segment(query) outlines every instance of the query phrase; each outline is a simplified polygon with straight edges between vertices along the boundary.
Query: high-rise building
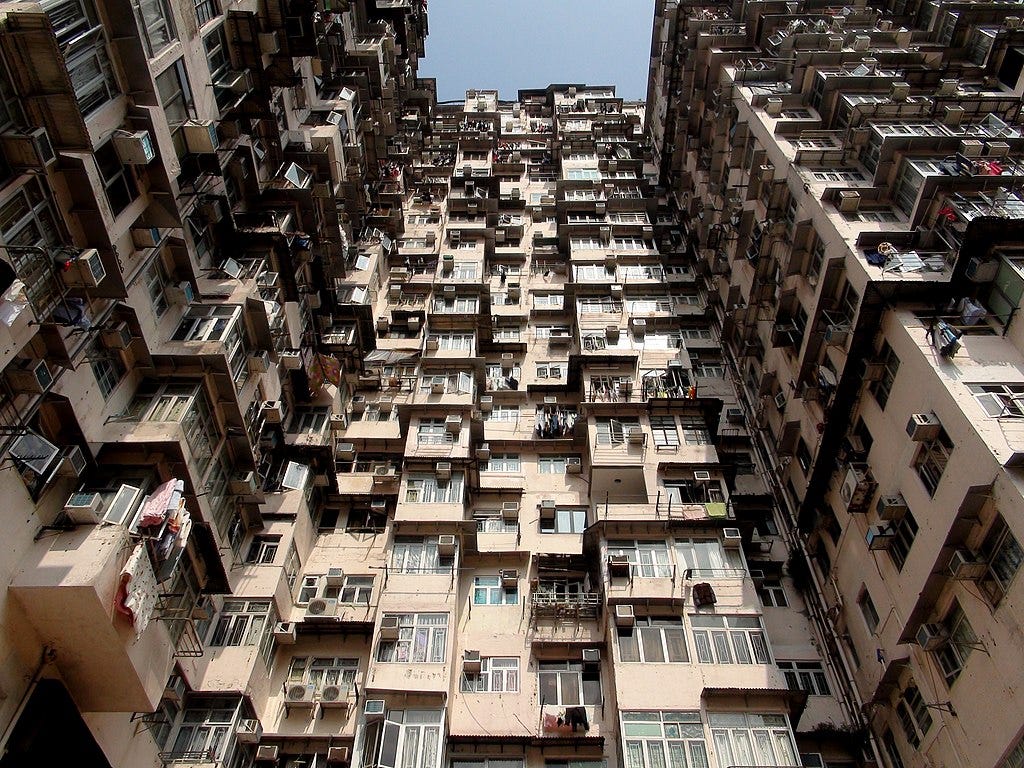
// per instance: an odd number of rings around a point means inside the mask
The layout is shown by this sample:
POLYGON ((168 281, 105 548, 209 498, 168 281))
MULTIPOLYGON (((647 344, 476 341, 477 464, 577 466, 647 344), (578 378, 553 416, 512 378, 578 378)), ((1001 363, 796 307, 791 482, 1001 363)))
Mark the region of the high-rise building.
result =
POLYGON ((555 85, 503 99, 494 90, 470 90, 462 103, 437 104, 435 82, 416 76, 428 26, 420 0, 330 0, 254 3, 64 0, 0 5, 0 356, 0 490, 9 501, 0 528, 0 768, 73 764, 82 768, 661 768, 1024 765, 1017 687, 1015 570, 1019 567, 1024 363, 1015 315, 1024 290, 1017 186, 1024 36, 1005 3, 946 3, 876 9, 771 1, 722 6, 657 1, 647 103, 622 100, 611 86, 555 85))
POLYGON ((924 2, 838 8, 815 2, 753 2, 734 9, 661 1, 657 4, 647 116, 653 155, 694 249, 722 337, 722 349, 794 553, 789 573, 800 568, 823 652, 843 674, 844 698, 875 759, 890 766, 1018 766, 1024 763, 1024 706, 1017 700, 1020 616, 1014 578, 1024 556, 1021 485, 1021 327, 1021 109, 1023 33, 1017 4, 924 2))

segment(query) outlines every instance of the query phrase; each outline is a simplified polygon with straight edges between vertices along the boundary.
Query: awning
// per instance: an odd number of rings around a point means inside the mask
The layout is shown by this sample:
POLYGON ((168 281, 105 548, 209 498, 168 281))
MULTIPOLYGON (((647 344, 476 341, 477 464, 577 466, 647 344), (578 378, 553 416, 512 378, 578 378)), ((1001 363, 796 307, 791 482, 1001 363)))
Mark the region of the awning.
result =
POLYGON ((400 362, 414 357, 419 354, 419 350, 387 350, 379 349, 369 352, 364 359, 364 363, 368 365, 374 363, 384 365, 400 362))

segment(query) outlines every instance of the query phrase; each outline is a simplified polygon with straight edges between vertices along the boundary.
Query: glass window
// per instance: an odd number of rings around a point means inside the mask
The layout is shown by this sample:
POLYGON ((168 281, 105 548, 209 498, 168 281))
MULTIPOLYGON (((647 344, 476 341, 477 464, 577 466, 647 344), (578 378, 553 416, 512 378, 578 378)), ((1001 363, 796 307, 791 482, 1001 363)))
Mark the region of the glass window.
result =
POLYGON ((450 479, 442 480, 435 475, 410 475, 406 482, 406 491, 404 500, 409 503, 458 504, 463 503, 464 473, 460 472, 453 472, 450 479))
POLYGON ((978 644, 978 640, 968 620, 958 602, 954 601, 942 623, 948 635, 948 639, 936 653, 937 658, 942 669, 947 685, 952 686, 959 677, 973 650, 978 644))
POLYGON ((874 633, 879 623, 879 616, 872 599, 866 588, 862 587, 862 591, 857 601, 869 632, 874 633))
POLYGON ((438 537, 396 537, 392 548, 391 569, 397 573, 438 574, 450 574, 454 564, 454 557, 440 555, 438 551, 438 537))
POLYGON ((150 58, 154 57, 177 38, 170 10, 165 0, 134 0, 133 5, 138 20, 144 31, 144 37, 150 58))
POLYGON ((641 430, 639 419, 619 419, 604 417, 596 420, 597 435, 597 445, 620 446, 625 444, 627 435, 634 430, 641 430))
POLYGON ((272 614, 272 603, 268 600, 226 600, 216 622, 210 645, 215 647, 228 646, 249 646, 260 645, 264 633, 269 632, 272 614))
POLYGON ((477 605, 491 605, 518 604, 518 586, 508 587, 503 586, 500 576, 476 576, 474 580, 473 603, 477 605))
POLYGON ((677 559, 681 568, 687 570, 689 578, 697 578, 704 579, 743 576, 745 572, 741 552, 737 549, 725 549, 719 538, 699 538, 681 539, 677 538, 675 546, 677 559))
POLYGON ((287 682, 294 683, 312 684, 319 689, 326 685, 338 685, 347 689, 352 689, 355 683, 358 666, 358 658, 317 657, 297 656, 290 659, 287 682))
POLYGON ((879 356, 879 360, 884 366, 883 375, 879 380, 871 383, 869 388, 881 408, 885 408, 900 365, 899 359, 886 341, 883 344, 879 356))
POLYGON ((180 159, 188 152, 181 126, 189 117, 189 113, 193 106, 192 94, 183 61, 179 59, 155 78, 158 95, 170 128, 175 151, 180 159))
POLYGON ((690 617, 697 662, 703 663, 734 664, 771 664, 771 659, 767 639, 761 625, 760 618, 755 616, 730 616, 697 614, 690 617))
POLYGON ((937 438, 922 442, 914 461, 913 465, 930 495, 934 496, 942 476, 947 465, 954 446, 944 429, 941 429, 937 438))
POLYGON ((194 0, 196 13, 199 25, 202 26, 219 16, 221 12, 218 0, 194 0))
POLYGON ((788 687, 792 690, 803 690, 812 695, 831 696, 831 691, 822 664, 818 661, 777 661, 777 665, 784 673, 788 687))
POLYGON ((111 140, 97 149, 95 153, 95 158, 108 200, 114 216, 119 215, 138 195, 138 190, 133 172, 122 163, 111 140))
POLYGON ((219 109, 222 113, 236 103, 239 99, 239 95, 231 88, 215 85, 221 81, 230 69, 230 59, 224 24, 222 24, 203 38, 203 42, 210 70, 210 79, 214 86, 215 99, 219 109))
POLYGON ((968 384, 968 388, 972 393, 989 416, 1000 418, 1024 418, 1024 384, 968 384))
POLYGON ((642 578, 670 578, 673 574, 673 568, 669 561, 668 546, 665 541, 631 541, 609 540, 608 545, 608 556, 626 556, 630 564, 632 576, 642 578))
POLYGON ((756 765, 785 766, 798 766, 798 761, 786 715, 778 714, 731 713, 709 713, 708 717, 719 763, 725 766, 752 766, 756 765))
POLYGON ((617 630, 619 655, 622 662, 658 663, 680 663, 689 661, 685 633, 681 617, 668 617, 646 616, 636 618, 634 627, 617 630))
POLYGON ((439 768, 442 755, 442 725, 444 718, 444 710, 408 710, 389 710, 384 719, 366 723, 363 739, 364 749, 364 765, 380 768, 439 768))
POLYGON ((188 709, 182 713, 174 735, 166 743, 172 756, 195 757, 201 756, 200 761, 218 762, 227 757, 234 744, 232 732, 238 709, 238 701, 216 699, 204 702, 205 707, 201 709, 188 709))
POLYGON ((564 706, 600 704, 602 700, 599 670, 584 668, 583 664, 576 662, 538 662, 539 692, 541 705, 560 705, 564 706))
POLYGON ((918 529, 918 525, 912 513, 908 511, 897 521, 890 524, 894 537, 888 551, 898 570, 902 570, 914 541, 918 529))
POLYGON ((449 615, 445 613, 417 613, 401 614, 385 613, 384 617, 397 619, 399 626, 399 638, 395 640, 379 640, 377 652, 377 661, 388 663, 444 663, 446 659, 448 622, 449 615))
POLYGON ((586 507, 557 507, 553 519, 540 519, 540 533, 581 533, 586 529, 587 513, 586 507))
POLYGON ((903 692, 897 704, 897 715, 907 741, 915 748, 919 747, 921 741, 929 730, 932 724, 932 717, 920 693, 915 684, 911 683, 903 692))
POLYGON ((518 473, 521 468, 520 455, 511 453, 501 454, 492 454, 490 459, 481 463, 480 471, 485 471, 501 473, 518 473))
POLYGON ((281 535, 259 535, 254 537, 250 545, 246 560, 247 563, 260 565, 273 563, 277 555, 280 545, 281 535))
POLYGON ((626 768, 708 768, 710 764, 699 712, 673 711, 627 711, 621 713, 624 750, 623 761, 626 768))
POLYGON ((766 607, 788 607, 788 600, 785 591, 780 580, 763 580, 757 589, 762 604, 766 607))
POLYGON ((104 400, 108 399, 123 378, 126 373, 126 368, 119 354, 115 351, 106 349, 98 344, 94 344, 89 355, 90 366, 104 400))
POLYGON ((988 563, 988 574, 979 584, 993 605, 1001 600, 1024 560, 1024 551, 1000 514, 997 513, 981 548, 981 553, 988 563))
MULTIPOLYGON (((515 693, 519 691, 519 659, 515 657, 483 657, 481 661, 481 670, 479 674, 463 674, 461 682, 461 691, 466 692, 476 692, 515 693)), ((520 765, 522 761, 513 761, 520 765)))

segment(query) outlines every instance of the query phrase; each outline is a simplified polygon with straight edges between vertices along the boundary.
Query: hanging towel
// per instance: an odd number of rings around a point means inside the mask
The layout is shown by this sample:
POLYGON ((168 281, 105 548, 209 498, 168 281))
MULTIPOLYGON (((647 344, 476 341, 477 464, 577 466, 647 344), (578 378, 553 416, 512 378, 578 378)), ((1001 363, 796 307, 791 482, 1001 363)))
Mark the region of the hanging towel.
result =
POLYGON ((725 518, 727 515, 727 507, 725 503, 721 502, 713 502, 705 505, 708 517, 715 518, 725 518))
POLYGON ((115 606, 117 610, 131 619, 137 638, 145 631, 157 602, 158 594, 158 586, 144 544, 140 544, 135 547, 121 571, 115 606))

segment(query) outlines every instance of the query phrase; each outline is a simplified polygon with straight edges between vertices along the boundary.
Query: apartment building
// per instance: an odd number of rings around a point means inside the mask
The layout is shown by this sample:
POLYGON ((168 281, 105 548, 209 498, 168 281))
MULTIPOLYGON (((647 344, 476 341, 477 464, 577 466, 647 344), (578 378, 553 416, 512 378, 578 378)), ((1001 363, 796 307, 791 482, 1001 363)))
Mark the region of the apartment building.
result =
POLYGON ((1018 653, 1012 641, 1020 626, 1014 577, 1020 565, 1021 497, 1019 485, 1020 295, 1021 30, 1017 4, 923 2, 833 7, 823 3, 751 2, 732 8, 660 1, 656 8, 647 112, 652 156, 696 255, 722 339, 722 348, 794 555, 789 572, 801 574, 821 650, 844 675, 839 686, 854 730, 865 728, 874 760, 889 766, 1018 766, 1022 760, 1022 714, 1014 693, 1018 653))

